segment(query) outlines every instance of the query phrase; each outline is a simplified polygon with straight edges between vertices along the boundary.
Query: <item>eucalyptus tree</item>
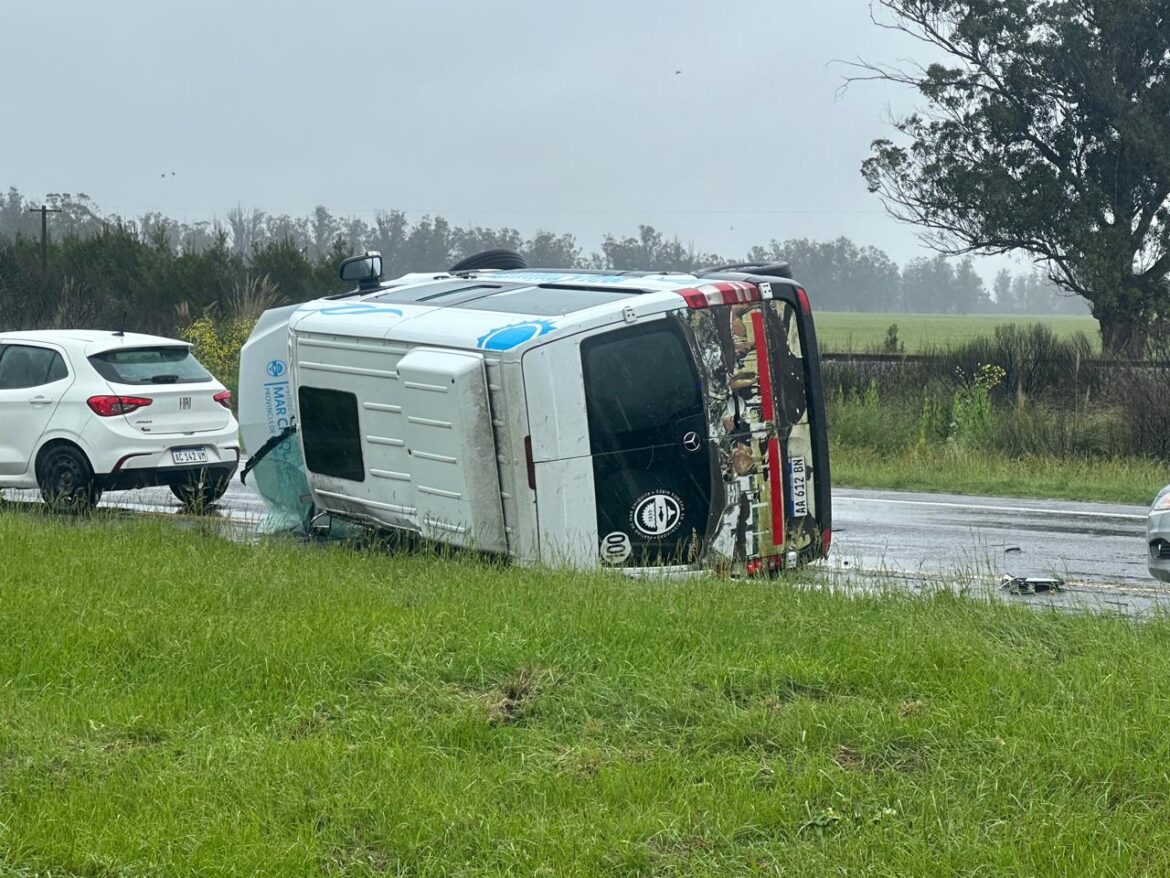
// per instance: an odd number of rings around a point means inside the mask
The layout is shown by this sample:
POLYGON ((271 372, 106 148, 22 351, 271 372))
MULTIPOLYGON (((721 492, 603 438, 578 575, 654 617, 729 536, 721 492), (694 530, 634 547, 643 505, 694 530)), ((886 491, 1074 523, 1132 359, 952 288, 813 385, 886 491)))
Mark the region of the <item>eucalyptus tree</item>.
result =
POLYGON ((930 63, 895 67, 863 62, 853 79, 877 79, 907 85, 925 102, 919 111, 894 120, 900 137, 876 140, 861 170, 870 190, 880 195, 892 216, 921 227, 926 242, 945 254, 1025 252, 1039 260, 1055 283, 1089 300, 1107 351, 1142 356, 1149 335, 1170 320, 1170 57, 1170 0, 874 0, 875 22, 907 33, 925 44, 930 63))

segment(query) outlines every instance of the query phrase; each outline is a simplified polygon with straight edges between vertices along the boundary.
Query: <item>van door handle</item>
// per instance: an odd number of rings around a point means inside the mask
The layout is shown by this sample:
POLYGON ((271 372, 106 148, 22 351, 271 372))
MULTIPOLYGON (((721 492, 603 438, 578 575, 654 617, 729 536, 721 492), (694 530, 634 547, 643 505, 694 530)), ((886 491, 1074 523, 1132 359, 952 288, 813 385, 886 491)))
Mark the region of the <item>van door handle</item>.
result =
POLYGON ((29 403, 35 406, 43 406, 51 404, 54 401, 44 396, 39 396, 39 395, 29 399, 29 403))

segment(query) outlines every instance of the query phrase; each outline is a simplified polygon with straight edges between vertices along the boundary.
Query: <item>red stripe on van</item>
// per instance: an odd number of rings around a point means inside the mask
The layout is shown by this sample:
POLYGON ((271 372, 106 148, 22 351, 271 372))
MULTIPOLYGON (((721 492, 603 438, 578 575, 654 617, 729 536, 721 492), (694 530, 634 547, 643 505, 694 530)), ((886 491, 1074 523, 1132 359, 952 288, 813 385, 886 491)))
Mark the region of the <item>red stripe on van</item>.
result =
POLYGON ((800 310, 805 315, 811 315, 811 308, 806 291, 802 287, 797 287, 797 297, 800 310))
POLYGON ((690 309, 699 309, 719 305, 741 304, 761 300, 761 292, 755 284, 739 281, 720 281, 701 285, 696 287, 676 290, 675 293, 683 297, 690 309))
POLYGON ((774 437, 769 440, 768 451, 772 536, 772 542, 774 546, 782 545, 785 540, 785 523, 784 512, 785 504, 784 487, 781 471, 781 448, 778 439, 774 437))
POLYGON ((774 406, 769 358, 764 329, 765 321, 764 314, 759 309, 751 314, 754 333, 755 348, 757 357, 757 370, 762 400, 762 414, 765 421, 771 422, 774 417, 774 406))

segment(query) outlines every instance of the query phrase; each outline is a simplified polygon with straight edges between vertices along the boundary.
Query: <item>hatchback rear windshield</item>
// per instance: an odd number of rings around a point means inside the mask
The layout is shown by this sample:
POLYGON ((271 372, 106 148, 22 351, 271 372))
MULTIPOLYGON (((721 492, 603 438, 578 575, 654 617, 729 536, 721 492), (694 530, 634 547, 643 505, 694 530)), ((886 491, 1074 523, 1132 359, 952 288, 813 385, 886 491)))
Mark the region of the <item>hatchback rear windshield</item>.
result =
POLYGON ((194 357, 187 347, 170 346, 121 349, 104 352, 90 356, 89 361, 103 378, 114 383, 139 385, 209 382, 213 378, 194 357))

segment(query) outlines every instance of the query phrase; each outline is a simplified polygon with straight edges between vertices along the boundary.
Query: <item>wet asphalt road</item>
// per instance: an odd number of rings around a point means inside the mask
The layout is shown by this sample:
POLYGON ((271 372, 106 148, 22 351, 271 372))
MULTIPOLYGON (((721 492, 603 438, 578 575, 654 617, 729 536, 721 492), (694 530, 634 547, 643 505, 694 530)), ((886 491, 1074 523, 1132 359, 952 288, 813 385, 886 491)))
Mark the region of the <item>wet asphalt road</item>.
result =
POLYGON ((1147 507, 958 495, 840 489, 834 492, 834 548, 842 561, 856 555, 861 566, 872 568, 879 564, 902 573, 939 570, 1053 574, 1070 581, 1106 581, 1118 584, 1146 584, 1150 579, 1146 566, 1145 529, 1147 507))
MULTIPOLYGON (((1147 574, 1144 532, 1147 507, 1040 500, 867 490, 834 489, 833 547, 829 571, 857 571, 904 587, 976 590, 1038 605, 1147 613, 1156 607, 1170 611, 1170 585, 1162 585, 1147 574), (1067 582, 1060 594, 1006 595, 998 586, 1003 573, 1014 575, 1054 574, 1067 582)), ((237 478, 219 506, 219 514, 245 529, 254 529, 265 515, 264 502, 237 478)), ((180 506, 167 489, 145 489, 106 495, 101 505, 147 512, 177 513, 180 506)), ((36 492, 5 492, 10 500, 36 502, 36 492)))
POLYGON ((1129 613, 1147 613, 1156 608, 1170 612, 1170 584, 1163 585, 1148 575, 1145 530, 1147 507, 1062 501, 847 489, 835 489, 834 498, 833 565, 838 569, 857 569, 907 584, 977 589, 1018 601, 1061 608, 1111 609, 1129 613), (999 588, 1002 575, 1055 575, 1066 582, 1062 592, 1009 596, 999 588))

